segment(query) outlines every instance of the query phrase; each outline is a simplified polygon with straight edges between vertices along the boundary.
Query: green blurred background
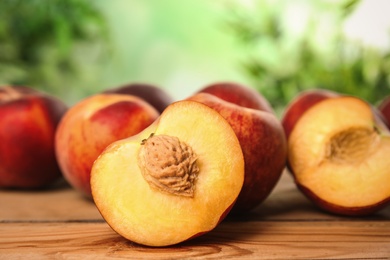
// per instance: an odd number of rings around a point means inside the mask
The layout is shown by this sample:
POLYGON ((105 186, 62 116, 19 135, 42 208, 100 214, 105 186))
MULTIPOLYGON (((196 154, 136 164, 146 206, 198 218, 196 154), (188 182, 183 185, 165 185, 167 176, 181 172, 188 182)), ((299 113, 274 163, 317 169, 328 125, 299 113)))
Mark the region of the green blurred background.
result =
POLYGON ((154 84, 164 89, 176 100, 187 97, 205 85, 219 81, 233 81, 242 83, 256 89, 265 96, 280 115, 287 104, 299 92, 308 88, 321 87, 359 96, 374 104, 390 93, 390 0, 315 0, 273 0, 92 0, 0 0, 0 85, 9 84, 24 85, 43 90, 61 98, 70 105, 91 94, 128 83, 138 82, 154 84))

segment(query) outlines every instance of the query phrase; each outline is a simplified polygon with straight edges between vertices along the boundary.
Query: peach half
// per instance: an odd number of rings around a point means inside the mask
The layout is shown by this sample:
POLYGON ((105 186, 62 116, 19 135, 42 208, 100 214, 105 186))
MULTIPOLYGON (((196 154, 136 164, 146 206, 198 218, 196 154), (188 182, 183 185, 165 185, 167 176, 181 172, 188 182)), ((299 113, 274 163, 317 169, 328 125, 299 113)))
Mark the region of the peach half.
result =
POLYGON ((390 133, 383 123, 379 121, 371 105, 357 97, 344 96, 326 99, 314 105, 303 114, 294 127, 288 140, 288 160, 298 186, 306 196, 312 200, 316 205, 329 212, 345 215, 365 215, 373 213, 387 205, 390 201, 390 161, 387 157, 390 153, 390 133))
POLYGON ((93 199, 98 209, 105 220, 117 233, 136 243, 151 246, 169 246, 201 235, 210 231, 220 223, 232 208, 242 188, 244 179, 244 159, 238 139, 227 121, 217 112, 203 104, 193 101, 179 101, 169 105, 154 123, 137 135, 113 143, 107 147, 94 163, 91 173, 91 186, 93 199))

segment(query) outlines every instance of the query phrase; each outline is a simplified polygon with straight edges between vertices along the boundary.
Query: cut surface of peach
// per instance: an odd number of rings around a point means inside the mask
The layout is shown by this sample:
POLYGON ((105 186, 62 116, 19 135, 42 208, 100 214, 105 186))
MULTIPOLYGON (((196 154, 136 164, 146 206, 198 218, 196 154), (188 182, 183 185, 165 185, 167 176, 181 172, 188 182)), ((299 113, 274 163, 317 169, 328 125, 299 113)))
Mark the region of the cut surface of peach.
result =
POLYGON ((371 106, 362 100, 354 97, 338 97, 322 101, 305 112, 293 130, 288 142, 289 150, 289 162, 297 183, 310 191, 321 200, 341 207, 352 208, 363 208, 379 204, 390 198, 390 136, 388 130, 377 124, 371 106))
POLYGON ((117 233, 134 242, 150 246, 164 246, 176 244, 212 230, 228 213, 235 201, 242 187, 244 178, 244 161, 240 145, 230 125, 215 111, 202 104, 192 101, 181 101, 171 104, 153 124, 137 135, 111 144, 99 157, 94 164, 91 175, 91 187, 95 204, 106 221, 117 233))

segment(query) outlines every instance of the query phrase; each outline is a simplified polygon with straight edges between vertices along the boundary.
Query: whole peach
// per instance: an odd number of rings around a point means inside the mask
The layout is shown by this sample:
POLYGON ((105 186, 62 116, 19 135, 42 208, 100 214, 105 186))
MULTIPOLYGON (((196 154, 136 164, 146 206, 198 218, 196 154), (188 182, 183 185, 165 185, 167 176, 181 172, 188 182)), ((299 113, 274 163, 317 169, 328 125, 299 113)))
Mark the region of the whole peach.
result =
POLYGON ((15 86, 5 86, 0 88, 0 187, 7 188, 41 188, 53 183, 61 178, 61 173, 56 160, 54 149, 54 138, 56 129, 59 121, 67 109, 66 104, 53 96, 27 87, 15 86))
POLYGON ((93 163, 104 149, 113 142, 134 135, 138 133, 155 121, 159 115, 158 111, 145 101, 135 96, 119 94, 97 94, 83 100, 70 108, 59 125, 55 141, 56 155, 62 171, 66 180, 77 190, 81 191, 86 197, 92 198, 90 184, 90 173, 93 163))
POLYGON ((251 210, 262 203, 268 196, 276 185, 285 167, 287 158, 287 145, 283 129, 280 122, 273 113, 244 107, 238 105, 224 100, 211 94, 200 92, 187 99, 202 103, 212 108, 221 114, 229 123, 233 129, 238 139, 243 152, 245 164, 245 173, 244 184, 237 200, 231 211, 236 214, 245 212, 251 210))

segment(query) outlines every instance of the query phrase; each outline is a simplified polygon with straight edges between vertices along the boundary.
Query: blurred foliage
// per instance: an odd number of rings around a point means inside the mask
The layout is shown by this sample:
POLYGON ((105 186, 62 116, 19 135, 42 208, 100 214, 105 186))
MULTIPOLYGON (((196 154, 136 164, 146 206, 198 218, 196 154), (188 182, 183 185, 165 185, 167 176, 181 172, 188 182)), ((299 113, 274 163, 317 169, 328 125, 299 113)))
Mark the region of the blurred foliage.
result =
POLYGON ((299 1, 276 1, 252 0, 253 5, 249 9, 242 6, 232 5, 230 11, 228 27, 239 41, 243 49, 247 50, 247 57, 240 65, 242 70, 250 79, 252 83, 270 102, 279 114, 298 92, 312 88, 323 88, 358 96, 374 104, 390 93, 390 52, 364 46, 358 42, 348 39, 342 31, 343 23, 352 12, 359 2, 355 0, 343 1, 312 1, 309 7, 311 14, 306 22, 297 15, 296 21, 301 21, 306 23, 302 34, 294 36, 290 31, 292 26, 284 20, 284 12, 289 5, 293 5, 299 1), (327 26, 324 30, 324 22, 327 26))
POLYGON ((243 78, 242 74, 237 71, 233 61, 239 52, 231 35, 218 27, 225 9, 220 5, 208 0, 64 0, 0 0, 0 84, 21 84, 44 90, 60 97, 71 104, 86 96, 110 87, 114 87, 131 82, 145 82, 164 88, 176 99, 184 98, 202 86, 216 80, 243 78))
POLYGON ((319 87, 356 95, 374 103, 390 92, 390 52, 368 47, 346 38, 342 31, 342 25, 359 4, 358 0, 318 0, 314 1, 300 0, 220 0, 216 1, 198 0, 117 0, 113 1, 99 0, 0 0, 0 84, 11 84, 26 85, 44 90, 59 96, 70 104, 105 87, 111 87, 132 81, 142 81, 166 88, 176 98, 185 97, 211 81, 225 80, 242 81, 257 88, 270 102, 279 114, 297 92, 310 88, 319 87), (290 10, 301 6, 310 16, 305 20, 298 11, 292 18, 290 10), (297 23, 304 30, 297 33, 293 23, 297 23))
POLYGON ((71 86, 84 77, 90 75, 92 64, 96 63, 98 59, 103 57, 103 50, 107 51, 108 42, 107 31, 104 18, 92 4, 93 1, 76 0, 1 0, 0 8, 0 84, 26 85, 48 91, 60 95, 66 99, 71 95, 71 86))

